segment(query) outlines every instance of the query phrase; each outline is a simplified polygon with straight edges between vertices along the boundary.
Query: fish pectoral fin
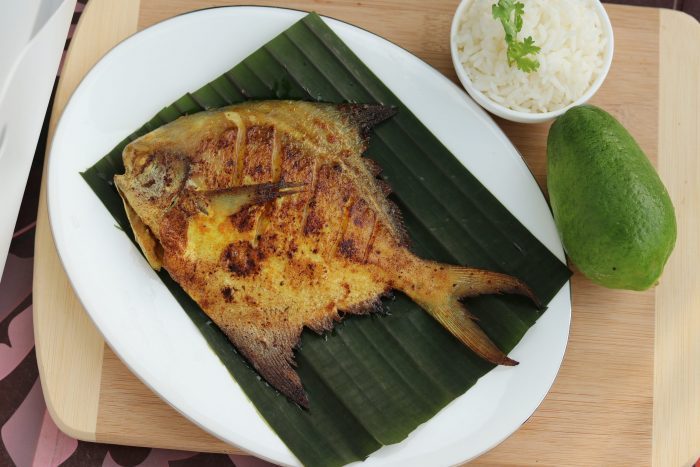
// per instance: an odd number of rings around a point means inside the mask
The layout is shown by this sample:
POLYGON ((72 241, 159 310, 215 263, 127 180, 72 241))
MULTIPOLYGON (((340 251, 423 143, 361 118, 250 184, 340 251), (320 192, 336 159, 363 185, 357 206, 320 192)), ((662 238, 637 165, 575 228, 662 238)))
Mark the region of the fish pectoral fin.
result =
POLYGON ((118 185, 116 185, 119 194, 123 202, 127 217, 137 242, 149 264, 155 270, 159 272, 162 266, 163 250, 161 243, 155 236, 150 229, 132 207, 118 185))
POLYGON ((302 385, 301 380, 295 369, 293 350, 299 340, 300 332, 296 333, 296 337, 291 333, 285 333, 282 337, 276 332, 255 330, 253 325, 244 326, 222 327, 223 331, 239 351, 268 383, 295 403, 304 408, 309 409, 309 401, 302 385))
POLYGON ((303 192, 305 185, 297 183, 282 182, 247 185, 231 188, 216 190, 199 192, 197 207, 206 214, 212 214, 224 216, 229 216, 235 214, 247 206, 258 204, 264 204, 284 196, 288 196, 303 192))

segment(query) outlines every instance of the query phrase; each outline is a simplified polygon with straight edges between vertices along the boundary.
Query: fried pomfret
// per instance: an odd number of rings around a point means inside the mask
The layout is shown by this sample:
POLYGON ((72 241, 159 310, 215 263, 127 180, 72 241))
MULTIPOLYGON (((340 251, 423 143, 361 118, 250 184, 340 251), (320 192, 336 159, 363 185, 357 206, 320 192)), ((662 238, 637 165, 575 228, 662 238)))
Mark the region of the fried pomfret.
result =
POLYGON ((396 289, 405 293, 469 348, 493 364, 516 365, 485 334, 459 299, 480 294, 515 293, 536 299, 526 285, 514 277, 498 273, 423 260, 410 252, 398 209, 388 198, 389 186, 376 177, 381 169, 370 159, 363 157, 372 127, 393 115, 394 109, 379 105, 327 104, 292 101, 249 102, 183 117, 130 143, 123 151, 125 173, 114 178, 138 243, 153 269, 165 268, 175 281, 193 298, 267 382, 301 406, 308 407, 307 396, 296 372, 293 351, 305 326, 320 334, 332 329, 345 313, 364 314, 376 309, 381 297, 396 289))

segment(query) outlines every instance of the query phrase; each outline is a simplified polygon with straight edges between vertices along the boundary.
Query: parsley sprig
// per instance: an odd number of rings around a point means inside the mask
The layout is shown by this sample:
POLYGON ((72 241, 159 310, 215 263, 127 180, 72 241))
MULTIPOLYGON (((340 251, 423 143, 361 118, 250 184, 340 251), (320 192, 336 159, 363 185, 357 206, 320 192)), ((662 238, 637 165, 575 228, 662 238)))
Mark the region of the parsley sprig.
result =
POLYGON ((492 14, 494 19, 498 20, 502 23, 505 33, 505 38, 507 45, 507 55, 509 66, 516 65, 518 69, 527 72, 536 71, 539 67, 539 63, 536 59, 528 56, 533 56, 540 51, 540 47, 536 46, 531 36, 529 36, 522 41, 518 41, 517 36, 521 30, 523 25, 524 4, 515 0, 498 0, 498 2, 492 6, 492 14))

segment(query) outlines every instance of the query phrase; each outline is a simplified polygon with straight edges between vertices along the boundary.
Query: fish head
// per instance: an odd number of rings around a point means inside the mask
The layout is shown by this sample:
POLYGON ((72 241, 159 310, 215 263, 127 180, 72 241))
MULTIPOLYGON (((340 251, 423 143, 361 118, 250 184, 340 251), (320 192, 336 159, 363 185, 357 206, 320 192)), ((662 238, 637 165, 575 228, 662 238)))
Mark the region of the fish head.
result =
POLYGON ((158 225, 164 213, 177 202, 178 198, 185 188, 187 182, 189 170, 189 160, 185 155, 165 145, 151 144, 147 141, 136 140, 125 148, 123 155, 125 174, 115 176, 115 183, 120 194, 124 200, 147 225, 152 228, 158 225))
POLYGON ((189 159, 183 154, 147 135, 147 137, 136 140, 125 147, 123 154, 125 173, 114 177, 115 186, 123 201, 126 214, 136 240, 152 268, 159 270, 162 264, 163 250, 160 241, 160 225, 164 217, 171 208, 176 205, 186 185, 189 171, 189 159))

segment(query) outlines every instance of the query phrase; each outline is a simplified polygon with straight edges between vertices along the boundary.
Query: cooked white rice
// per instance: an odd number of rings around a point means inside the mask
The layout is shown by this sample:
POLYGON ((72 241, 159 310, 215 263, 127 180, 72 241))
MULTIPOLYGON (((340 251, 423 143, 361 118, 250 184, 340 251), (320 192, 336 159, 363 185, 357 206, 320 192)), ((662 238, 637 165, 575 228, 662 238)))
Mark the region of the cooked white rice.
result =
POLYGON ((527 73, 508 65, 506 54, 507 45, 502 24, 493 18, 491 9, 496 0, 473 0, 464 11, 456 38, 461 63, 475 87, 492 100, 513 110, 538 113, 558 110, 572 103, 588 90, 603 70, 607 38, 594 4, 598 0, 520 0, 524 5, 523 27, 518 36, 519 42, 530 35, 541 50, 535 57, 540 63, 538 71, 527 73))

